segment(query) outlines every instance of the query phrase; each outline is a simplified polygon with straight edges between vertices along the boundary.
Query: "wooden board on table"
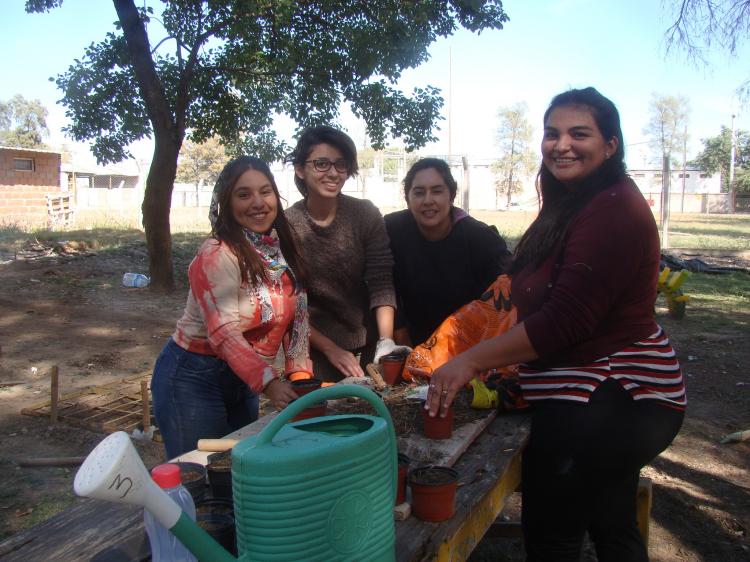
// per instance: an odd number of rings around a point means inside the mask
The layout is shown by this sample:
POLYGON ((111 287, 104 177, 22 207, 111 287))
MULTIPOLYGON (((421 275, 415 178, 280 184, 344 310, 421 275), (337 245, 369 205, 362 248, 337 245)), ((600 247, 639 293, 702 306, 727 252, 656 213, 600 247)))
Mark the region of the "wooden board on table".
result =
POLYGON ((490 410, 487 416, 454 428, 452 435, 449 439, 439 440, 428 439, 423 434, 412 434, 405 437, 398 437, 398 450, 409 457, 413 466, 427 464, 452 467, 474 440, 490 425, 497 415, 497 409, 490 410))
MULTIPOLYGON (((444 466, 451 466, 455 463, 471 444, 494 419, 497 415, 497 409, 487 410, 487 416, 464 424, 455 426, 451 438, 444 440, 436 440, 428 439, 418 432, 402 437, 398 437, 398 451, 408 456, 413 466, 418 465, 430 464, 444 466)), ((352 384, 372 386, 371 379, 359 377, 350 377, 343 380, 338 384, 352 384)))

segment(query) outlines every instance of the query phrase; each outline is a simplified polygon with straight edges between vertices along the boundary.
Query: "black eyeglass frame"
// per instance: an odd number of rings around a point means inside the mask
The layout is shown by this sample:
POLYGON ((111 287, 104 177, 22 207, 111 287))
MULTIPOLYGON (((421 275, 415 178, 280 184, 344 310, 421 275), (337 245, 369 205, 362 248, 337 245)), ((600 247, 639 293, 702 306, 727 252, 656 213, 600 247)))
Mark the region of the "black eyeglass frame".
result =
POLYGON ((343 158, 333 161, 327 158, 316 158, 318 159, 307 160, 303 162, 306 164, 312 164, 314 169, 320 172, 325 172, 329 171, 332 165, 339 173, 349 173, 350 168, 348 160, 343 158))

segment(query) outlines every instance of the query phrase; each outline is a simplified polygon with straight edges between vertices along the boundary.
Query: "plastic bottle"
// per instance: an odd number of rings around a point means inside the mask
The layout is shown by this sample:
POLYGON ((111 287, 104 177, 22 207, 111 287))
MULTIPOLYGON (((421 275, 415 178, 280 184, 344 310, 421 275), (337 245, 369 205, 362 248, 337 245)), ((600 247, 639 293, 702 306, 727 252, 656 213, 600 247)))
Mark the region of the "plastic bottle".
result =
POLYGON ((128 287, 142 288, 148 286, 150 282, 149 277, 143 274, 137 273, 128 272, 123 275, 122 282, 123 286, 128 287))
MULTIPOLYGON (((152 562, 197 562, 197 558, 167 529, 154 519, 150 512, 144 510, 144 518, 145 526, 150 542, 152 557, 152 562)), ((180 469, 178 465, 167 463, 152 468, 152 478, 157 485, 163 489, 182 509, 191 519, 196 520, 196 511, 192 497, 189 492, 181 483, 180 469)))

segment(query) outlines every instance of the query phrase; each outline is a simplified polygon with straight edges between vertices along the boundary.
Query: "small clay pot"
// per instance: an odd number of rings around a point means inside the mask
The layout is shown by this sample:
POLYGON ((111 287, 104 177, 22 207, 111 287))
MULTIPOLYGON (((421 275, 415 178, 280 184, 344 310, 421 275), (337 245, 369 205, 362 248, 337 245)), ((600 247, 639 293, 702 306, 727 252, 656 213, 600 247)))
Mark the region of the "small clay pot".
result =
POLYGON ((320 388, 322 384, 322 380, 315 378, 311 378, 307 379, 297 380, 291 382, 291 384, 296 393, 300 397, 320 388))
POLYGON ((203 500, 206 494, 206 467, 199 463, 185 462, 176 462, 180 469, 181 479, 182 484, 190 493, 193 499, 196 504, 203 500))
POLYGON ((386 384, 393 386, 400 384, 402 381, 402 374, 404 367, 406 358, 402 355, 398 354, 390 354, 384 356, 380 359, 381 373, 383 379, 386 384))
POLYGON ((299 413, 291 420, 292 422, 297 421, 303 420, 316 417, 321 417, 326 415, 327 409, 327 401, 322 401, 324 402, 317 403, 303 410, 299 413))
POLYGON ((213 499, 226 499, 233 502, 231 463, 231 455, 222 455, 217 458, 212 458, 206 467, 209 483, 213 499))
POLYGON ((397 475, 397 491, 395 505, 400 505, 406 501, 406 500, 408 469, 411 462, 410 458, 404 454, 400 453, 398 454, 397 475))
POLYGON ((196 523, 230 553, 235 557, 237 554, 235 521, 233 515, 205 510, 201 512, 197 511, 196 518, 196 523))
POLYGON ((441 417, 440 410, 434 417, 430 417, 429 411, 422 407, 423 431, 426 438, 433 439, 446 439, 451 438, 454 421, 454 409, 452 405, 447 411, 445 417, 441 417))
POLYGON ((458 472, 448 467, 436 466, 428 466, 413 469, 408 476, 412 494, 412 507, 414 515, 421 520, 435 522, 447 520, 453 516, 455 501, 455 493, 457 488, 458 472))

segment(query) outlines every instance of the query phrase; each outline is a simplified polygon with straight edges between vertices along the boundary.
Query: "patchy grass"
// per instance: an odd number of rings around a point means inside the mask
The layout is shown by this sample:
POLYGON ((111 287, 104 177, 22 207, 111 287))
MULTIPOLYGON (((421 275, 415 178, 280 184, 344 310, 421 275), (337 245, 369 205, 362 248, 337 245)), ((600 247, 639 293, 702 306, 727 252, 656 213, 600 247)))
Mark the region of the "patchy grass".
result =
POLYGON ((670 217, 669 228, 669 246, 675 248, 705 249, 750 250, 750 214, 720 215, 694 214, 677 214, 670 217))
POLYGON ((742 272, 734 272, 727 274, 713 275, 702 273, 695 273, 688 278, 683 286, 685 293, 690 296, 687 306, 686 320, 706 332, 721 333, 743 333, 747 336, 750 332, 750 275, 742 272))

